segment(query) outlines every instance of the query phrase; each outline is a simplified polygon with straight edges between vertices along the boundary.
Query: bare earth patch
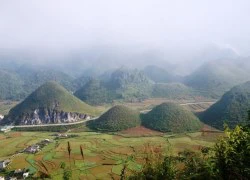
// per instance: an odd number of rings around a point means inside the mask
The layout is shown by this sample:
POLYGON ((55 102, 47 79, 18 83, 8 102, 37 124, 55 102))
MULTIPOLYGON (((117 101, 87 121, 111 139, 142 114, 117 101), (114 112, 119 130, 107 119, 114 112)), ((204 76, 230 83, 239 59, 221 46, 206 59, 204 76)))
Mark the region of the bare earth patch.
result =
POLYGON ((137 127, 131 128, 120 132, 120 134, 124 135, 133 136, 139 136, 137 137, 142 136, 163 136, 164 134, 158 131, 152 130, 147 128, 143 126, 139 126, 137 127))

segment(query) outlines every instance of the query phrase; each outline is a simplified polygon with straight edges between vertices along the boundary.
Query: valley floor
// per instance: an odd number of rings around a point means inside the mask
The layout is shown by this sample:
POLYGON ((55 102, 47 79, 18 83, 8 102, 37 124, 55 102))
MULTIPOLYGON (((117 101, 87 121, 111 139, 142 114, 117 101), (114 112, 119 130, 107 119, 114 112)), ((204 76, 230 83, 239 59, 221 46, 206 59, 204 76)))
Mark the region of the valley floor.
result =
POLYGON ((156 153, 160 151, 164 153, 169 152, 175 154, 186 149, 197 151, 204 147, 209 147, 213 145, 217 137, 223 134, 219 132, 200 132, 180 134, 166 134, 152 131, 142 127, 141 127, 118 133, 108 133, 110 134, 91 132, 69 132, 67 138, 55 138, 54 133, 48 132, 15 132, 15 131, 4 134, 0 134, 0 160, 10 158, 11 162, 7 170, 9 171, 17 169, 28 168, 35 176, 42 172, 50 174, 53 179, 62 179, 63 174, 62 163, 66 163, 66 167, 71 167, 73 179, 111 179, 111 177, 118 179, 125 162, 128 164, 127 169, 128 174, 134 171, 139 171, 141 168, 148 149, 156 153), (32 145, 37 143, 45 139, 53 140, 40 151, 35 154, 16 153, 32 145), (72 150, 70 160, 68 155, 67 146, 69 141, 72 150), (84 160, 82 157, 80 151, 80 144, 83 148, 84 160), (78 136, 74 137, 68 137, 73 134, 78 136))

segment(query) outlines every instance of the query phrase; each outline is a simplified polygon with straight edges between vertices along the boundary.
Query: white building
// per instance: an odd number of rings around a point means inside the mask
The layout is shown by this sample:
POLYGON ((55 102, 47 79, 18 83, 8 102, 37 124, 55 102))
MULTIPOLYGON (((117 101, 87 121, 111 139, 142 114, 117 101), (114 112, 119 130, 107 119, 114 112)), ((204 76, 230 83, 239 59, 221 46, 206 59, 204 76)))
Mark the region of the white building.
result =
POLYGON ((1 176, 0 175, 0 180, 5 180, 5 178, 1 176))
POLYGON ((5 133, 11 131, 11 129, 14 127, 12 126, 5 126, 0 129, 0 130, 5 133))
POLYGON ((23 179, 28 178, 29 174, 29 172, 25 172, 24 174, 23 172, 23 178, 25 178, 23 179))
POLYGON ((33 145, 31 146, 30 146, 24 150, 25 152, 30 153, 36 153, 40 150, 40 146, 38 145, 33 145))
POLYGON ((0 170, 1 170, 5 169, 7 165, 5 161, 0 161, 0 170))
POLYGON ((48 143, 52 142, 49 140, 51 139, 44 139, 43 142, 48 143))
POLYGON ((0 119, 1 121, 4 117, 4 116, 0 114, 0 119))

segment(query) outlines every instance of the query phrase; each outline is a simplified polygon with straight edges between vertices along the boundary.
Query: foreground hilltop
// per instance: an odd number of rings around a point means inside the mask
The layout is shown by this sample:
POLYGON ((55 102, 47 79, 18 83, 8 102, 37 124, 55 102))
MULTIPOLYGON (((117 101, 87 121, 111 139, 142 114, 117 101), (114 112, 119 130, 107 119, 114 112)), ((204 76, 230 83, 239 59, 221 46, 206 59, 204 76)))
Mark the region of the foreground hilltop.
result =
POLYGON ((223 96, 220 100, 208 109, 202 114, 201 113, 201 118, 204 122, 205 123, 211 126, 221 129, 223 129, 223 124, 226 123, 230 126, 228 127, 233 127, 238 124, 243 123, 243 124, 247 122, 248 120, 248 112, 250 109, 250 81, 243 84, 236 86, 226 93, 223 96))
POLYGON ((119 131, 127 129, 138 126, 141 124, 140 117, 140 113, 125 106, 120 105, 116 105, 118 106, 115 106, 110 109, 99 118, 96 120, 88 123, 88 126, 92 129, 103 131, 111 131, 109 132, 115 131, 119 131))
POLYGON ((63 87, 55 82, 51 81, 46 83, 41 86, 35 91, 30 95, 22 102, 10 110, 8 116, 4 119, 3 123, 26 124, 41 124, 54 123, 73 122, 86 118, 89 116, 94 116, 96 113, 95 109, 80 100, 74 96, 63 87))
POLYGON ((146 114, 142 116, 143 121, 142 122, 143 125, 148 128, 163 132, 178 132, 195 131, 200 129, 201 125, 201 123, 197 117, 191 112, 185 109, 181 106, 173 103, 164 103, 160 105, 159 105, 154 108, 149 112, 146 114))

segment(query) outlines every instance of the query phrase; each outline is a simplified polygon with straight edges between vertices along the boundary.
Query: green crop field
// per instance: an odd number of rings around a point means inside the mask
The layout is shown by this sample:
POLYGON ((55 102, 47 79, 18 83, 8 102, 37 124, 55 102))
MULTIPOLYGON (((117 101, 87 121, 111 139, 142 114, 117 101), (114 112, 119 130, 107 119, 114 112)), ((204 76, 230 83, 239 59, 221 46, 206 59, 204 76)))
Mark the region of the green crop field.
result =
POLYGON ((35 176, 39 174, 39 172, 45 172, 50 174, 52 179, 62 179, 63 173, 61 166, 63 162, 66 164, 66 168, 71 168, 73 176, 73 179, 109 179, 112 177, 118 180, 125 162, 127 163, 127 171, 128 173, 141 170, 143 159, 148 148, 149 149, 155 152, 159 151, 163 152, 171 152, 175 154, 186 149, 190 149, 195 151, 200 149, 205 146, 212 146, 215 140, 221 133, 214 134, 197 132, 198 133, 176 134, 167 134, 161 133, 155 134, 153 133, 148 136, 131 136, 127 133, 108 134, 92 132, 88 132, 74 133, 79 136, 73 138, 61 139, 54 139, 53 133, 45 132, 11 132, 6 134, 0 134, 0 160, 11 158, 11 163, 8 167, 8 171, 9 171, 21 168, 28 168, 35 176), (20 153, 16 154, 16 152, 22 150, 32 144, 37 143, 44 139, 49 139, 54 140, 50 144, 44 147, 39 153, 33 154, 20 153), (71 157, 68 156, 67 145, 69 140, 71 148, 71 157), (82 157, 80 151, 80 144, 83 148, 84 160, 82 157))

